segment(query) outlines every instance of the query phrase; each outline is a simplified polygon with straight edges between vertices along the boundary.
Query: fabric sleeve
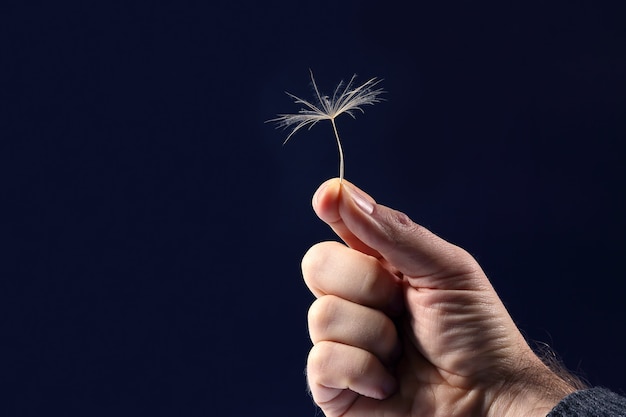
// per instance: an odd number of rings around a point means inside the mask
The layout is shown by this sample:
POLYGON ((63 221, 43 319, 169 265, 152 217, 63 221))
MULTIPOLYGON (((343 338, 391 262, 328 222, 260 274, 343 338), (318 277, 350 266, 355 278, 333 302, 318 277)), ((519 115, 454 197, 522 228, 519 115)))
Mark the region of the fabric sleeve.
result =
POLYGON ((626 417, 626 398, 618 395, 604 388, 593 388, 575 392, 564 398, 546 417, 626 417))

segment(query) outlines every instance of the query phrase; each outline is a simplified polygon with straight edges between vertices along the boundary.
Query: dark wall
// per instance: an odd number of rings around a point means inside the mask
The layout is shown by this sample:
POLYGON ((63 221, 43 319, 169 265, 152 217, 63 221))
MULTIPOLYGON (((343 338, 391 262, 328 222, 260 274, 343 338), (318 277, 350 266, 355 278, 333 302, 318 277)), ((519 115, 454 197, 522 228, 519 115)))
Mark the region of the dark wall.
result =
POLYGON ((10 1, 0 5, 0 136, 3 252, 0 280, 2 346, 0 376, 8 385, 0 402, 0 414, 16 416, 57 415, 314 416, 316 411, 307 395, 303 371, 309 346, 305 314, 312 299, 300 278, 299 259, 311 244, 334 237, 310 210, 310 198, 320 182, 337 174, 337 154, 330 127, 324 124, 298 134, 283 148, 284 134, 263 121, 298 109, 283 92, 310 96, 309 67, 324 91, 357 72, 360 80, 381 76, 387 99, 356 118, 338 119, 346 154, 346 176, 384 204, 403 210, 418 222, 477 256, 516 321, 530 339, 549 343, 570 367, 595 384, 626 392, 625 220, 626 162, 626 12, 619 2, 554 2, 528 3, 419 2, 415 5, 374 2, 117 2, 47 2, 40 4, 10 1))

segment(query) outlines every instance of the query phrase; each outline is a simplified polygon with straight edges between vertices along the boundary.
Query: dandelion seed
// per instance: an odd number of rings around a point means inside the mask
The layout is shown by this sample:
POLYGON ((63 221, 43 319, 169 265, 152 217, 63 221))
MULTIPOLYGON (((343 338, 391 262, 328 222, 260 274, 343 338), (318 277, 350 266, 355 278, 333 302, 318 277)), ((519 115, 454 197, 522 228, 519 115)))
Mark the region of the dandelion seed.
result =
POLYGON ((321 94, 314 79, 313 72, 310 70, 311 80, 315 92, 317 104, 307 101, 287 92, 296 104, 305 106, 295 114, 278 114, 277 118, 267 121, 276 123, 278 128, 293 128, 283 143, 287 142, 297 131, 306 126, 310 129, 321 120, 330 120, 337 143, 339 154, 339 177, 341 183, 344 176, 344 159, 342 147, 335 121, 336 117, 344 112, 354 118, 357 110, 364 114, 362 106, 375 104, 383 100, 379 97, 384 91, 380 88, 374 88, 382 81, 374 77, 358 87, 352 87, 357 74, 355 74, 346 85, 342 80, 335 89, 331 97, 321 94))

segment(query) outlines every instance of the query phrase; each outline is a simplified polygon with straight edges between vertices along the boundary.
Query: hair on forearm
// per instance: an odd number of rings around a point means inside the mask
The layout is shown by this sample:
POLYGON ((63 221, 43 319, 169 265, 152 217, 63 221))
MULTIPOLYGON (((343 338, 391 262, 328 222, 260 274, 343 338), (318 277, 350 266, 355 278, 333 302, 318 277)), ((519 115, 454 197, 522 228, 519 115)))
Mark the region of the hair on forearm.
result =
POLYGON ((551 347, 546 342, 532 341, 531 347, 535 353, 550 370, 562 380, 576 390, 580 390, 589 388, 589 384, 580 373, 579 369, 576 374, 568 370, 563 361, 551 347))

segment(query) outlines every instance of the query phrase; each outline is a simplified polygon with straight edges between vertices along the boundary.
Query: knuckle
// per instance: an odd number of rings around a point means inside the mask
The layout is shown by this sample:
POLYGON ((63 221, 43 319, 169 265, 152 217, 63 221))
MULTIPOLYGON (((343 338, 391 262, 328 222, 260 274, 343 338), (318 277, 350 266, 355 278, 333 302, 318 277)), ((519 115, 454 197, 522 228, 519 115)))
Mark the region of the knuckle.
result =
POLYGON ((303 257, 301 263, 301 269, 305 279, 307 278, 315 268, 318 263, 318 260, 320 256, 320 244, 316 244, 307 250, 307 251, 303 257))
POLYGON ((323 265, 331 252, 331 246, 336 242, 322 242, 314 245, 310 248, 308 250, 303 257, 301 263, 301 268, 304 278, 314 277, 319 269, 320 265, 323 265))
POLYGON ((397 238, 397 237, 409 234, 419 234, 423 233, 427 230, 411 220, 408 215, 402 212, 394 210, 390 210, 388 214, 387 230, 386 231, 391 238, 397 238))
POLYGON ((312 341, 315 343, 323 339, 328 332, 328 329, 332 326, 335 321, 336 313, 340 299, 338 297, 330 295, 326 295, 319 298, 312 303, 308 311, 308 319, 309 331, 312 341))
POLYGON ((454 271, 455 275, 460 276, 471 276, 482 275, 482 270, 475 258, 468 252, 464 249, 458 246, 450 244, 448 247, 448 251, 447 258, 448 262, 447 269, 454 271))
POLYGON ((463 266, 465 269, 473 271, 479 268, 478 263, 474 257, 470 253, 464 249, 456 245, 452 245, 452 250, 454 259, 456 259, 459 264, 463 266))
POLYGON ((378 260, 372 257, 368 257, 361 260, 364 273, 361 278, 360 287, 360 292, 364 295, 376 294, 380 286, 380 278, 382 266, 378 260))
POLYGON ((321 342, 312 346, 307 359, 307 372, 310 377, 313 377, 325 373, 331 366, 333 355, 333 343, 329 342, 321 342))
POLYGON ((382 308, 386 306, 391 295, 393 287, 388 284, 388 272, 377 259, 371 257, 364 262, 361 275, 358 283, 358 288, 356 291, 363 304, 375 308, 382 308))
POLYGON ((361 368, 358 372, 358 375, 363 375, 371 373, 377 370, 380 364, 380 363, 376 356, 370 353, 371 354, 366 354, 362 355, 361 362, 361 368))

